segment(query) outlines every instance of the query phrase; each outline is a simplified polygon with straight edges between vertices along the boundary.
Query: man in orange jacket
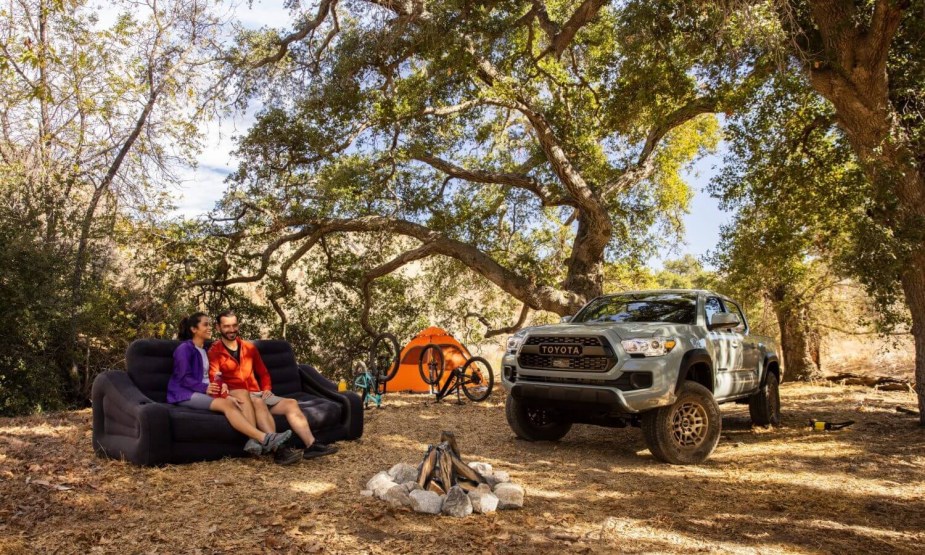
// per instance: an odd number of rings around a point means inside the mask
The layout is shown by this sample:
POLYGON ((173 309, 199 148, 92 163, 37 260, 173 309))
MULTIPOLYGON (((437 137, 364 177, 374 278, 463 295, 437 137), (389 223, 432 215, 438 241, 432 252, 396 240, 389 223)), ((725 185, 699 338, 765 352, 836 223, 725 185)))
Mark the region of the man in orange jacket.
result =
POLYGON ((307 445, 303 453, 285 445, 276 450, 275 461, 281 464, 291 464, 303 458, 309 459, 334 453, 338 448, 316 442, 306 418, 296 400, 277 396, 272 393, 271 378, 256 347, 238 336, 238 319, 233 311, 227 310, 218 315, 216 326, 220 334, 220 341, 214 342, 209 351, 209 379, 214 381, 216 374, 220 372, 222 381, 228 385, 229 393, 243 401, 249 396, 251 403, 242 403, 246 417, 264 433, 275 433, 275 423, 272 415, 284 415, 292 430, 307 445))

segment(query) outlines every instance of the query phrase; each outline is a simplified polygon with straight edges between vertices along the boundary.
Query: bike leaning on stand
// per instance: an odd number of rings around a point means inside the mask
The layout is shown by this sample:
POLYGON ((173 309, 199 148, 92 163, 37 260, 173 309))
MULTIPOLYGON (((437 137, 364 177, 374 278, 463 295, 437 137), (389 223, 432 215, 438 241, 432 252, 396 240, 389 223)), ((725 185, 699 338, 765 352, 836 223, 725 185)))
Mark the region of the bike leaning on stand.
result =
POLYGON ((478 356, 469 358, 464 365, 453 369, 445 382, 439 387, 440 381, 444 374, 445 358, 441 347, 435 344, 428 344, 422 350, 419 362, 419 372, 423 381, 434 388, 439 388, 435 392, 437 402, 455 392, 457 396, 457 404, 462 404, 461 393, 474 402, 480 402, 486 400, 491 393, 494 383, 493 371, 487 360, 478 356))
POLYGON ((376 407, 380 409, 383 396, 385 395, 387 382, 394 378, 399 368, 400 351, 396 337, 389 333, 382 333, 375 337, 369 351, 367 362, 357 361, 353 364, 354 387, 361 396, 364 408, 368 408, 370 402, 374 402, 376 407))

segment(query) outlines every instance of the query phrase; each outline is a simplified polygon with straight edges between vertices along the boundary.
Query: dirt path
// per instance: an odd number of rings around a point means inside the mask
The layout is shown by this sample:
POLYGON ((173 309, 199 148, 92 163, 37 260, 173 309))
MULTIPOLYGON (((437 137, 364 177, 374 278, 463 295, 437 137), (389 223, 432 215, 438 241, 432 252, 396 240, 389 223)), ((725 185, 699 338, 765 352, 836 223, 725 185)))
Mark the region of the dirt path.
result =
POLYGON ((751 429, 744 406, 724 405, 723 440, 710 462, 698 467, 677 467, 656 463, 646 451, 638 430, 577 426, 562 442, 533 444, 514 439, 504 420, 501 390, 483 405, 429 405, 422 396, 390 395, 385 409, 369 411, 363 440, 341 443, 338 455, 290 467, 278 467, 265 460, 235 460, 151 469, 95 458, 90 449, 90 411, 0 421, 0 553, 210 553, 214 552, 401 553, 693 552, 768 553, 778 552, 885 553, 920 553, 925 542, 925 429, 917 428, 915 418, 894 412, 895 405, 912 406, 913 394, 878 392, 858 387, 787 385, 782 388, 785 427, 773 430, 751 429), (390 510, 375 500, 360 497, 359 491, 371 475, 400 461, 418 463, 428 443, 436 441, 441 429, 455 430, 466 460, 484 460, 507 472, 528 491, 525 509, 457 520, 390 510), (857 420, 852 428, 837 433, 811 432, 805 425, 810 417, 857 420))

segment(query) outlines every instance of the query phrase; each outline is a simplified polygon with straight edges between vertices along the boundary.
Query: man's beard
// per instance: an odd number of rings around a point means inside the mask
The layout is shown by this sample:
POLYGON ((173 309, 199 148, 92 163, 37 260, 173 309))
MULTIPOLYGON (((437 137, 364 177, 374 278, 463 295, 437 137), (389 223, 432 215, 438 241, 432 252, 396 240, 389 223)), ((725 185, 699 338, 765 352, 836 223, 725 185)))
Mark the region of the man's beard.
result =
POLYGON ((237 332, 224 332, 226 333, 222 333, 222 337, 227 341, 232 342, 236 340, 237 336, 237 332))

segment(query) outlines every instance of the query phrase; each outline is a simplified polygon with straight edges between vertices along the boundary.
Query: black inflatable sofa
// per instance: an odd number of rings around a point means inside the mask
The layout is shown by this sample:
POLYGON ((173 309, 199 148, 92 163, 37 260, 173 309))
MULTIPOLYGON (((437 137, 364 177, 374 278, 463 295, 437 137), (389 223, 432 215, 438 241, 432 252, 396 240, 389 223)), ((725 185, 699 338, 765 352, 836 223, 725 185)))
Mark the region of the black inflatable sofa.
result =
MULTIPOLYGON (((148 466, 211 460, 246 455, 243 448, 247 438, 233 429, 222 414, 181 407, 166 403, 166 388, 173 369, 173 351, 181 342, 166 340, 137 340, 130 345, 126 353, 127 372, 115 370, 104 372, 95 379, 92 390, 93 446, 97 454, 148 466)), ((360 398, 352 392, 338 393, 336 385, 309 366, 297 364, 291 346, 285 340, 254 341, 271 376, 274 394, 298 400, 318 441, 326 443, 359 438, 363 431, 363 413, 360 398)), ((290 429, 284 417, 275 416, 277 431, 290 429)), ((302 447, 301 442, 293 435, 295 446, 302 447)))

